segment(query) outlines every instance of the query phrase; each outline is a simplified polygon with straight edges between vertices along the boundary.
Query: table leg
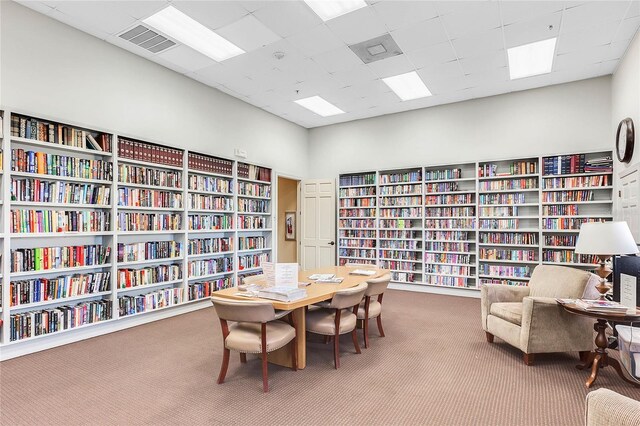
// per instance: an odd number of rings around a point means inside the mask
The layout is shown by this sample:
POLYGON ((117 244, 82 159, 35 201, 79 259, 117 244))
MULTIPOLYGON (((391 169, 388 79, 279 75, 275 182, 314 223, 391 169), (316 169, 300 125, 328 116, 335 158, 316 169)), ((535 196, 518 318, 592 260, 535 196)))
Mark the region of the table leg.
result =
POLYGON ((591 368, 593 362, 596 355, 597 354, 593 351, 588 353, 584 363, 576 366, 577 369, 582 370, 587 368, 591 368))
POLYGON ((629 379, 625 376, 621 366, 619 362, 615 359, 609 358, 608 361, 608 365, 612 366, 617 372, 620 377, 625 381, 637 387, 640 387, 640 383, 634 381, 629 379))
MULTIPOLYGON (((298 349, 297 360, 298 364, 297 369, 304 369, 306 366, 306 335, 305 312, 304 307, 293 310, 293 313, 296 330, 298 349)), ((285 346, 268 354, 268 361, 271 363, 291 368, 291 354, 290 349, 291 345, 285 345, 285 346)))
POLYGON ((594 383, 597 377, 599 367, 603 366, 605 366, 600 364, 603 359, 602 355, 598 353, 594 357, 592 366, 591 370, 591 374, 589 378, 585 383, 585 385, 588 389, 594 383))

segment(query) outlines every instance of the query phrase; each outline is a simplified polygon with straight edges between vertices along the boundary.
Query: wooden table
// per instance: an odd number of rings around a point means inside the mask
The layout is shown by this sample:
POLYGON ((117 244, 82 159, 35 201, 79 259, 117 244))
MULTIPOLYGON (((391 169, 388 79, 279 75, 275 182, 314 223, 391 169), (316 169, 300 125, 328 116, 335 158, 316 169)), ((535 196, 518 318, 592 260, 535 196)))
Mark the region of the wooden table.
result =
POLYGON ((591 374, 585 384, 588 389, 596 380, 599 369, 608 366, 612 366, 623 380, 636 386, 639 386, 637 382, 631 380, 626 377, 623 372, 620 364, 616 359, 610 358, 607 352, 608 340, 605 333, 608 321, 623 323, 627 323, 640 321, 640 311, 636 310, 631 313, 610 313, 587 311, 574 304, 566 304, 562 305, 565 310, 571 313, 588 317, 595 318, 594 329, 597 333, 595 340, 596 347, 595 351, 590 352, 584 363, 575 367, 581 370, 591 367, 591 374))
MULTIPOLYGON (((310 282, 309 276, 317 273, 332 274, 345 279, 339 284, 313 283, 306 287, 308 297, 292 302, 271 301, 275 309, 293 311, 296 330, 298 349, 297 360, 299 369, 306 368, 306 338, 305 307, 332 298, 335 292, 341 289, 353 287, 368 280, 382 276, 391 271, 384 269, 373 269, 377 273, 372 276, 352 275, 348 273, 355 269, 364 269, 361 267, 332 266, 310 270, 300 270, 298 276, 299 282, 310 282)), ((283 366, 292 367, 289 345, 285 345, 285 347, 269 353, 269 362, 283 366)), ((234 287, 213 292, 213 296, 222 297, 239 300, 269 300, 267 299, 249 298, 237 295, 238 289, 234 287)))

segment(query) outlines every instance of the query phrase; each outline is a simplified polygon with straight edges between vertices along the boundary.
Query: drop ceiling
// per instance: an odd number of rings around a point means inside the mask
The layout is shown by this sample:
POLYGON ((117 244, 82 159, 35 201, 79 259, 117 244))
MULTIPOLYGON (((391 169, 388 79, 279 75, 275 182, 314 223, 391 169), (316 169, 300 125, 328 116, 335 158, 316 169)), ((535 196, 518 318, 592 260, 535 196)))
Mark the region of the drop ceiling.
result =
POLYGON ((308 128, 557 84, 611 74, 624 54, 640 25, 640 1, 367 1, 367 7, 324 22, 302 1, 151 1, 18 1, 23 5, 290 121, 308 128), (156 54, 121 39, 118 35, 141 24, 142 20, 171 4, 247 52, 219 63, 180 43, 156 54), (506 49, 553 37, 558 37, 552 73, 516 80, 509 79, 506 49), (348 46, 384 35, 389 34, 404 53, 365 65, 348 46), (415 70, 434 96, 402 102, 381 79, 415 70), (346 113, 322 118, 298 105, 293 101, 319 95, 346 113))

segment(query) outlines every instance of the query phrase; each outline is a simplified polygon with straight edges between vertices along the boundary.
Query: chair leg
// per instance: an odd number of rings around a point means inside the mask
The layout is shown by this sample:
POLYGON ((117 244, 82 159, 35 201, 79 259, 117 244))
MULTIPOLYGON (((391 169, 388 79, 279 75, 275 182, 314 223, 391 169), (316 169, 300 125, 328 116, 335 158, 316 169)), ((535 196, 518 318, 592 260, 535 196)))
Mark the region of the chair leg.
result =
POLYGON ((223 352, 223 359, 218 379, 218 384, 222 384, 224 381, 228 367, 229 363, 230 351, 229 349, 225 348, 223 352))
POLYGON ((292 369, 297 372, 297 357, 298 353, 297 336, 294 338, 291 343, 292 347, 291 346, 291 351, 292 369))
POLYGON ((357 354, 361 354, 361 348, 360 350, 357 334, 355 327, 351 333, 355 349, 357 354))
POLYGON ((363 323, 364 345, 365 349, 369 347, 369 335, 368 337, 369 331, 369 320, 364 318, 363 323))
POLYGON ((377 324, 380 336, 382 337, 386 337, 385 336, 382 324, 381 315, 381 313, 377 318, 377 324))
POLYGON ((528 366, 530 366, 534 364, 535 358, 535 354, 531 354, 523 353, 523 357, 524 363, 528 366))
POLYGON ((267 393, 269 391, 268 378, 268 368, 266 344, 266 323, 261 323, 261 332, 262 366, 263 388, 264 393, 267 393))
POLYGON ((494 341, 494 335, 488 332, 485 332, 486 336, 486 339, 488 343, 493 343, 494 341))
POLYGON ((334 364, 336 370, 340 367, 339 348, 339 335, 336 331, 336 335, 334 337, 334 345, 333 349, 334 353, 334 364))
POLYGON ((240 353, 240 361, 241 363, 245 363, 247 362, 246 353, 240 353))

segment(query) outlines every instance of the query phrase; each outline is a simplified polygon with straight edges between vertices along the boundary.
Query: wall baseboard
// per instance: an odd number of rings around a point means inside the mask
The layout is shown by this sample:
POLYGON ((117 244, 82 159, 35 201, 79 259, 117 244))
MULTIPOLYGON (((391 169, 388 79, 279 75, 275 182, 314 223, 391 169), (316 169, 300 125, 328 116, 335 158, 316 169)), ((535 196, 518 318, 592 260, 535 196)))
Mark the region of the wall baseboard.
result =
POLYGON ((387 288, 397 290, 419 292, 437 294, 475 298, 480 298, 480 291, 450 287, 431 286, 427 285, 413 284, 395 282, 391 282, 387 288))

